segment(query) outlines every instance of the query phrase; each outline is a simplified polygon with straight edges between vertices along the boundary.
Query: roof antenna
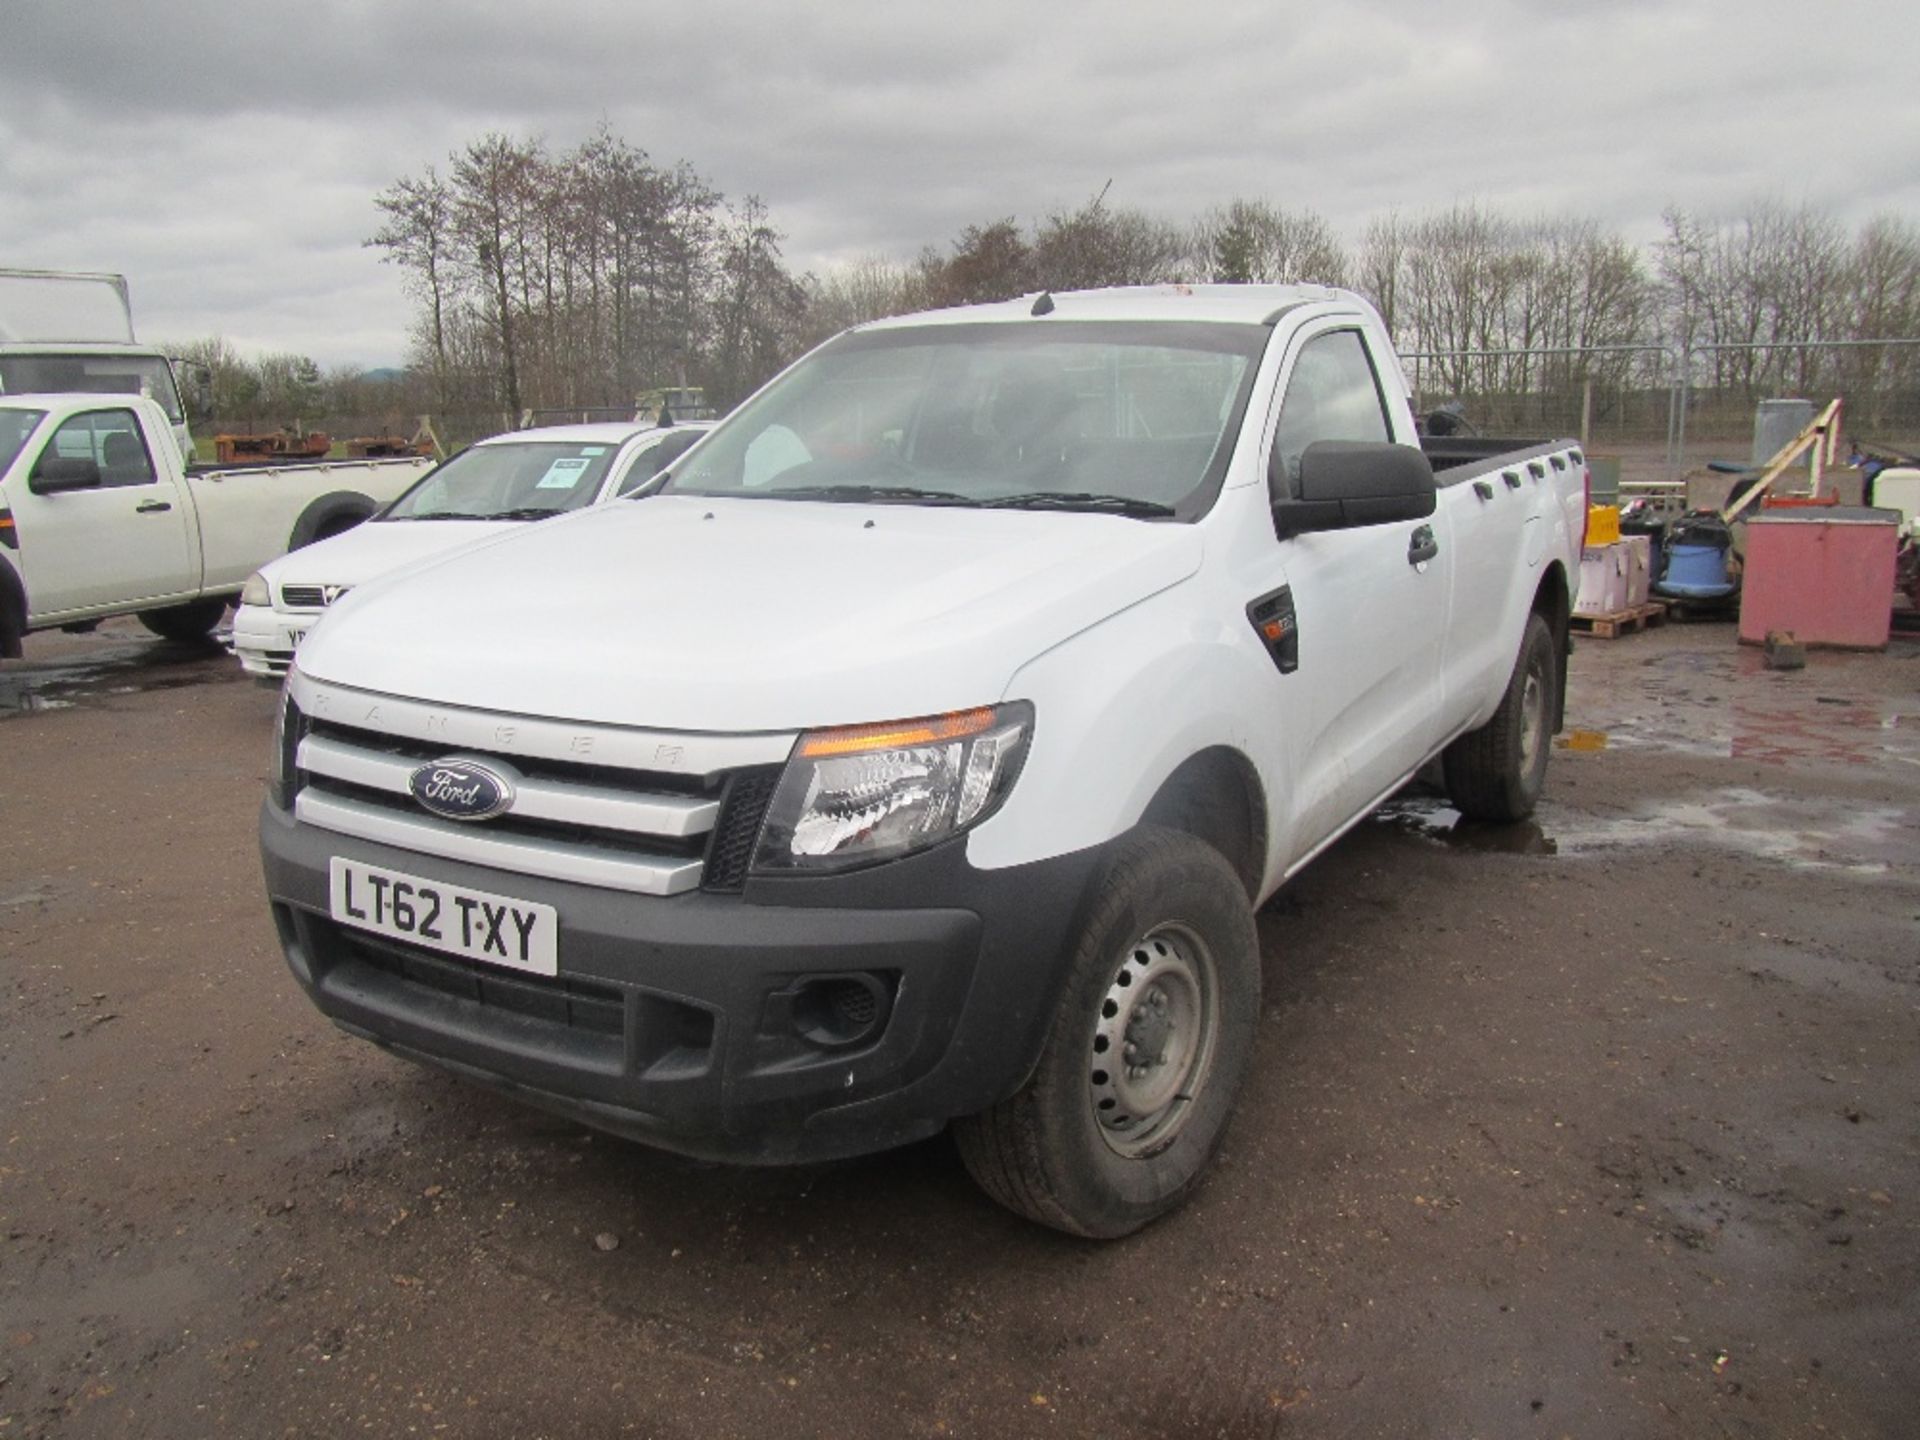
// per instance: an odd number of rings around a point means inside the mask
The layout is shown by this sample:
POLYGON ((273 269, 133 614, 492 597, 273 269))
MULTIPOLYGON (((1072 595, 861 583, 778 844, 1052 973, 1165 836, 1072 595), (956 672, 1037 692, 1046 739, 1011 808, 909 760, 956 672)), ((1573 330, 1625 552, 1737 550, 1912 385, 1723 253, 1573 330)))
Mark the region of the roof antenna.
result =
POLYGON ((1055 303, 1049 291, 1043 291, 1034 302, 1030 314, 1035 317, 1042 316, 1052 313, 1055 308, 1055 303))

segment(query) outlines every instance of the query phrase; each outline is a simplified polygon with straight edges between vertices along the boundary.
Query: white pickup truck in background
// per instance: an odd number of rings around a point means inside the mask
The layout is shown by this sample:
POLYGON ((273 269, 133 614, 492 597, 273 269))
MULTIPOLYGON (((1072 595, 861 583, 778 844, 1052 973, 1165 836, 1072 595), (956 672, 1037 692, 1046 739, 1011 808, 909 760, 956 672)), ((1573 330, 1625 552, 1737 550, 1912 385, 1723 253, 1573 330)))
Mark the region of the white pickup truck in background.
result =
POLYGON ((514 527, 635 494, 713 427, 710 421, 666 426, 611 423, 564 425, 509 432, 478 442, 423 476, 390 506, 351 531, 308 545, 268 564, 247 580, 234 618, 231 646, 245 671, 276 682, 284 676, 301 641, 334 601, 361 584, 454 548, 510 532, 514 527))
POLYGON ((249 575, 269 559, 299 545, 345 530, 406 489, 432 462, 415 457, 187 471, 168 416, 155 401, 137 396, 79 395, 0 396, 0 657, 18 658, 25 633, 55 627, 83 628, 110 616, 133 613, 165 639, 188 640, 209 634, 249 575))
POLYGON ((676 466, 645 504, 603 506, 441 558, 342 599, 304 644, 287 684, 261 841, 272 912, 292 971, 319 1008, 346 1030, 593 1125, 698 1156, 769 1164, 864 1153, 954 1127, 967 1168, 993 1197, 1040 1222, 1086 1236, 1121 1236, 1181 1203, 1219 1145, 1252 1054, 1263 978, 1253 913, 1279 886, 1437 756, 1461 811, 1497 823, 1532 811, 1562 714, 1570 596, 1587 518, 1585 459, 1573 443, 1422 450, 1403 372, 1375 311, 1355 294, 1313 287, 1200 286, 1065 294, 875 322, 829 342, 767 385, 676 466))

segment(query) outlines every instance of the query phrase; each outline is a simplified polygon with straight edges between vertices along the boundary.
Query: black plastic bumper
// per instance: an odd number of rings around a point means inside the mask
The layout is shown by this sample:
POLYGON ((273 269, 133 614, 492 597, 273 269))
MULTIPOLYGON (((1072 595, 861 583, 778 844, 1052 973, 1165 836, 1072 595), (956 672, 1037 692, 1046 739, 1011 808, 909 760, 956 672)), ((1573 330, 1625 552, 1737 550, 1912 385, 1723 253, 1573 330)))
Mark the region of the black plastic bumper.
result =
POLYGON ((1067 942, 1099 853, 1093 850, 1009 870, 979 871, 966 864, 963 841, 851 875, 750 881, 743 896, 691 893, 663 900, 531 877, 407 852, 300 824, 269 803, 262 808, 262 855, 274 916, 290 968, 318 1007, 342 1027, 403 1055, 477 1079, 590 1125, 694 1156, 745 1163, 793 1163, 876 1151, 936 1133, 952 1117, 980 1110, 1018 1088, 1036 1063, 1063 975, 1067 942), (556 906, 560 921, 559 976, 553 980, 507 972, 341 927, 328 918, 328 859, 337 855, 447 883, 556 906), (880 996, 881 1024, 852 1044, 824 1041, 795 1010, 827 976, 854 976, 880 996))

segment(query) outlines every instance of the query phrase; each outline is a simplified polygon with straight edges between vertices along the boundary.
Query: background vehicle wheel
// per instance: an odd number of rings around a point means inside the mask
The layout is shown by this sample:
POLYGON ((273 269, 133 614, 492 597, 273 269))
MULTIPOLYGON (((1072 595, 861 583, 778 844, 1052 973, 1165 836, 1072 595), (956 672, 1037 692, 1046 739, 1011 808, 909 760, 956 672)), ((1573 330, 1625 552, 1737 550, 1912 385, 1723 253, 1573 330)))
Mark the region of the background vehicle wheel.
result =
POLYGON ((1535 613, 1528 618, 1516 664, 1500 707, 1485 725, 1455 740, 1443 753, 1443 770, 1448 796, 1462 815, 1475 820, 1505 823, 1523 819, 1532 814, 1544 784, 1557 703, 1559 657, 1551 630, 1543 616, 1535 613))
POLYGON ((228 607, 228 599, 221 597, 181 605, 139 612, 138 618, 148 630, 164 639, 181 643, 191 643, 204 640, 224 616, 228 607))
POLYGON ((289 537, 288 547, 290 551, 345 532, 355 527, 373 514, 378 507, 367 497, 356 492, 342 491, 324 495, 311 502, 298 519, 289 537))
POLYGON ((969 1173, 994 1200, 1041 1223, 1080 1236, 1114 1239, 1181 1205, 1218 1147, 1248 1065, 1259 1010, 1260 962, 1252 909, 1233 867, 1210 845, 1178 832, 1143 825, 1116 842, 1076 941, 1063 993, 1037 1071, 1021 1091, 982 1114, 956 1122, 955 1137, 969 1173))

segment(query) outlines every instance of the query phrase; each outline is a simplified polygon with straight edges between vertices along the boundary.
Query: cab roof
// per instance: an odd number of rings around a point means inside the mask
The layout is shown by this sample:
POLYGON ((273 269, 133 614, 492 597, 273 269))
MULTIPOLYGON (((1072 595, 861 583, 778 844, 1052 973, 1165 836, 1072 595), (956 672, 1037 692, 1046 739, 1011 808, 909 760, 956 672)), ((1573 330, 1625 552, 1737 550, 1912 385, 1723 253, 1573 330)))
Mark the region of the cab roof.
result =
POLYGON ((1303 305, 1345 302, 1367 310, 1367 303, 1353 292, 1317 285, 1170 284, 1049 293, 1052 308, 1036 318, 1035 306, 1045 292, 1036 292, 1011 300, 929 311, 878 320, 858 328, 864 331, 946 324, 1054 320, 1198 322, 1268 324, 1281 312, 1303 305))
MULTIPOLYGON (((500 433, 474 443, 481 445, 493 445, 526 442, 551 442, 619 445, 639 436, 649 434, 661 428, 651 422, 590 422, 538 427, 500 433)), ((666 429, 671 432, 711 430, 714 421, 677 421, 666 429)))

